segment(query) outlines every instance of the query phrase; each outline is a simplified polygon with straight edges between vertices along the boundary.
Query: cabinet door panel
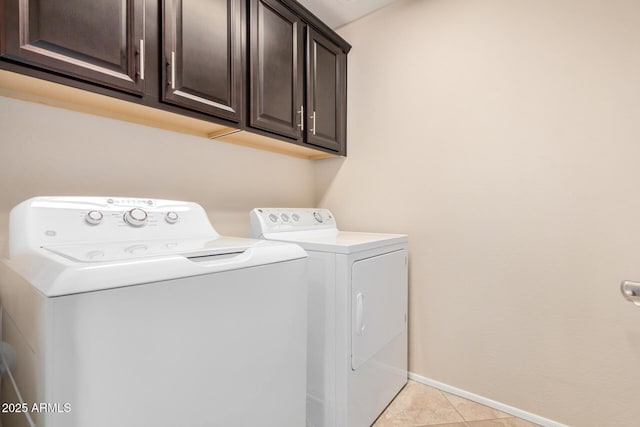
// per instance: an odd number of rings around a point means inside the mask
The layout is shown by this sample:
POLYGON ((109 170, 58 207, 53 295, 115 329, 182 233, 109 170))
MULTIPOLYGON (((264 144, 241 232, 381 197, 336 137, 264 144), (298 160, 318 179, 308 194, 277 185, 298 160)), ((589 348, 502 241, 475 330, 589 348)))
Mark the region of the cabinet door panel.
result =
POLYGON ((301 20, 277 2, 269 0, 251 0, 250 43, 250 97, 250 126, 272 132, 298 140, 302 139, 300 110, 302 106, 303 51, 303 24, 301 20))
POLYGON ((344 149, 346 138, 346 56, 339 47, 335 45, 312 29, 309 29, 307 39, 307 109, 310 120, 308 124, 307 143, 329 149, 344 154, 344 149))
POLYGON ((165 88, 163 92, 163 101, 240 122, 242 91, 242 44, 241 34, 243 14, 242 9, 242 0, 165 0, 163 4, 164 21, 163 34, 164 55, 166 67, 164 74, 165 88))
POLYGON ((142 94, 144 90, 143 60, 144 48, 144 0, 129 0, 90 2, 82 0, 20 0, 4 2, 5 39, 2 45, 2 55, 12 59, 125 91, 142 94))

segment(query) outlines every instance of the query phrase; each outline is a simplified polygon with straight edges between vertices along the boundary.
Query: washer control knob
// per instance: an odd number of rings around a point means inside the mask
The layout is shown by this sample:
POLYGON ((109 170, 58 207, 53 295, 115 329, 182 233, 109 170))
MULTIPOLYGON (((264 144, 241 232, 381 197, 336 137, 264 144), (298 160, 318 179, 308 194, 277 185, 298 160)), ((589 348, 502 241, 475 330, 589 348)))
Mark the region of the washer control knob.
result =
POLYGON ((289 222, 289 215, 285 213, 282 213, 281 216, 280 216, 283 222, 289 222))
POLYGON ((320 212, 316 211, 313 214, 313 215, 317 222, 322 223, 324 220, 320 212))
POLYGON ((166 222, 170 224, 174 224, 178 221, 179 217, 179 215, 175 212, 171 211, 166 213, 165 218, 166 222))
POLYGON ((86 222, 91 225, 96 225, 100 224, 103 219, 103 215, 101 211, 91 210, 86 214, 85 219, 86 222))
POLYGON ((271 222, 276 223, 278 220, 278 216, 272 213, 268 215, 268 219, 269 218, 271 222))
POLYGON ((295 214, 292 214, 292 218, 295 222, 299 222, 300 221, 300 217, 297 213, 293 213, 295 214))
POLYGON ((142 209, 138 208, 134 208, 124 213, 124 218, 125 222, 132 226, 136 227, 140 227, 144 226, 147 222, 148 217, 147 213, 142 209))

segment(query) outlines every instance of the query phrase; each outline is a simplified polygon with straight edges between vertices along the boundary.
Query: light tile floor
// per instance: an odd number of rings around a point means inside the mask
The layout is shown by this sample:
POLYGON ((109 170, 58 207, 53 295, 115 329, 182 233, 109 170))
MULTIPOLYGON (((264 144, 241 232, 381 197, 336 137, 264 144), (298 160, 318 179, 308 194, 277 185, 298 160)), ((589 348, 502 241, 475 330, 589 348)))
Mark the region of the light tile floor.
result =
POLYGON ((374 423, 372 427, 420 427, 427 426, 450 427, 534 427, 538 425, 511 415, 477 403, 410 380, 404 388, 374 423))

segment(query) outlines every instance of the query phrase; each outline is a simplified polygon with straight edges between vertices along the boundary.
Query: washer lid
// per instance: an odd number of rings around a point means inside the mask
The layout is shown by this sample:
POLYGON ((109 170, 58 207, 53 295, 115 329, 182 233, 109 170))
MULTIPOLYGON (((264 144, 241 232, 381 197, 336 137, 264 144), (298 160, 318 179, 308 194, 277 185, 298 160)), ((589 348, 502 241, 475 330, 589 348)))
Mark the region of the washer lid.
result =
POLYGON ((203 239, 143 241, 110 242, 104 243, 42 246, 43 249, 74 262, 82 263, 113 262, 132 260, 141 258, 176 255, 177 254, 189 258, 208 256, 216 256, 233 253, 242 253, 256 242, 248 239, 228 237, 222 237, 214 239, 203 239))
POLYGON ((45 296, 52 297, 145 284, 202 275, 214 275, 227 271, 244 269, 305 258, 306 254, 300 246, 293 244, 252 239, 220 237, 216 239, 204 240, 126 242, 95 245, 48 246, 17 254, 5 263, 45 296), (167 248, 166 244, 177 243, 177 247, 167 248))
POLYGON ((325 230, 292 232, 271 233, 263 235, 265 239, 297 243, 306 250, 347 254, 358 252, 401 243, 406 243, 408 240, 408 236, 403 234, 395 234, 352 232, 339 231, 335 229, 329 229, 325 230))

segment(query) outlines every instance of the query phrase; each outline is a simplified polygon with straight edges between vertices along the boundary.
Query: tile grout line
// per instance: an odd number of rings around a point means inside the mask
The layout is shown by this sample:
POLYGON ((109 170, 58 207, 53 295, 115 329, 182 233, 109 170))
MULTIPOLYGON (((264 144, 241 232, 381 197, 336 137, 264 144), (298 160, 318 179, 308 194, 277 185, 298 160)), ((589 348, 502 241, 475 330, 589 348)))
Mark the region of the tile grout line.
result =
POLYGON ((463 421, 464 424, 468 426, 466 418, 464 416, 457 408, 449 399, 446 393, 442 390, 440 390, 436 388, 433 388, 439 391, 452 408, 456 411, 463 421))
POLYGON ((448 401, 461 416, 463 419, 465 424, 469 427, 468 423, 480 421, 496 421, 508 419, 513 418, 522 419, 511 414, 505 412, 499 411, 495 408, 486 405, 466 398, 449 393, 443 390, 438 389, 434 387, 435 389, 440 391, 448 401), (454 403, 450 400, 449 396, 454 396, 467 401, 473 404, 481 406, 491 410, 501 412, 508 416, 505 417, 495 417, 479 419, 467 419, 463 413, 459 411, 454 403))
POLYGON ((454 424, 463 424, 467 427, 469 427, 469 426, 468 422, 464 421, 462 422, 446 423, 434 424, 430 424, 415 426, 413 427, 445 427, 450 426, 454 424))

